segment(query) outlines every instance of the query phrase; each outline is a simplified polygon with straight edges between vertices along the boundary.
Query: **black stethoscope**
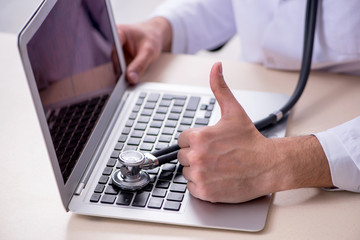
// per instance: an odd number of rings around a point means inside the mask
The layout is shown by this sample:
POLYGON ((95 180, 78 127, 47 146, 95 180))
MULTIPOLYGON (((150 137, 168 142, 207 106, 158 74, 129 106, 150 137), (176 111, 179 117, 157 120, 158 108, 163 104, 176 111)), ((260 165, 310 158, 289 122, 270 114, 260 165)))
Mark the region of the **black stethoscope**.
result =
MULTIPOLYGON (((171 161, 177 159, 177 155, 180 147, 176 144, 169 147, 150 153, 142 153, 138 151, 132 151, 132 150, 121 152, 118 158, 120 168, 113 173, 112 178, 114 184, 124 190, 136 191, 146 186, 150 182, 150 178, 147 172, 143 171, 154 168, 171 161)), ((305 29, 304 34, 303 51, 301 67, 298 83, 292 95, 286 104, 280 109, 272 113, 267 117, 254 123, 257 129, 260 130, 278 123, 290 110, 294 106, 301 96, 306 85, 311 67, 313 47, 317 12, 318 0, 308 0, 306 6, 305 29)))

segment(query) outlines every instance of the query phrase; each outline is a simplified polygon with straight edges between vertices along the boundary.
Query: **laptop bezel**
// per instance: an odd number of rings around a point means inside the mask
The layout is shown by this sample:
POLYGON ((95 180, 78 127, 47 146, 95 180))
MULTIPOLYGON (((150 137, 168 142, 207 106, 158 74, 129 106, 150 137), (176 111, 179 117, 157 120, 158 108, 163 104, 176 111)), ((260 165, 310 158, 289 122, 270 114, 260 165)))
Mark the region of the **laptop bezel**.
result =
POLYGON ((111 120, 123 97, 123 95, 129 85, 125 79, 126 66, 122 51, 121 45, 118 37, 110 2, 109 0, 103 0, 106 6, 118 57, 120 66, 122 72, 112 93, 90 137, 69 178, 65 184, 64 182, 53 143, 44 111, 31 65, 27 49, 27 45, 56 4, 58 0, 44 0, 40 5, 18 36, 18 46, 21 58, 27 79, 33 102, 39 121, 43 136, 47 149, 50 160, 64 208, 69 211, 68 206, 85 173, 90 172, 98 159, 99 153, 98 149, 102 147, 98 144, 105 141, 101 141, 109 131, 106 130, 109 126, 111 120))

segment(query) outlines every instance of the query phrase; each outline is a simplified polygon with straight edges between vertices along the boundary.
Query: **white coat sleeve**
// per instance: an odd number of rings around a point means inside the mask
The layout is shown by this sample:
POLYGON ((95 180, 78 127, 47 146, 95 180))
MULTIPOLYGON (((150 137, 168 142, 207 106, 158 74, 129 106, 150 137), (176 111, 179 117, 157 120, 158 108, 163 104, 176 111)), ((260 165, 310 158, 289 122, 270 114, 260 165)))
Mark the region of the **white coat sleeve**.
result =
POLYGON ((356 192, 360 192, 360 116, 350 121, 326 131, 315 134, 322 146, 329 163, 333 184, 337 187, 344 190, 356 192))
POLYGON ((162 16, 169 20, 172 27, 173 32, 172 53, 194 53, 202 49, 208 49, 219 46, 224 43, 236 34, 236 24, 234 18, 232 3, 232 0, 167 0, 152 13, 151 17, 158 16, 162 16))

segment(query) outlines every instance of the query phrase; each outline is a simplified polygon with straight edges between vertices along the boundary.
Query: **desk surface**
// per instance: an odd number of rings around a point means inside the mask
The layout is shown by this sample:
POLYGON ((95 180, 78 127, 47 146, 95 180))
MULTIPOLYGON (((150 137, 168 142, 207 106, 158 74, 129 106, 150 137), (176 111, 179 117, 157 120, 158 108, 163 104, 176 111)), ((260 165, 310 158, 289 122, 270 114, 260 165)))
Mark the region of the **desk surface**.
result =
MULTIPOLYGON (((1 153, 0 168, 0 184, 2 192, 0 199, 0 235, 2 239, 41 239, 49 235, 53 239, 215 239, 358 239, 360 235, 360 195, 347 192, 328 192, 318 189, 300 189, 275 193, 265 229, 258 233, 250 233, 185 227, 81 216, 64 212, 43 141, 18 53, 15 35, 0 33, 1 44, 0 49, 0 107, 2 114, 0 121, 0 149, 1 153)), ((290 116, 287 135, 299 135, 324 130, 360 115, 360 78, 315 72, 310 75, 309 83, 301 99, 290 116)), ((257 65, 225 61, 223 64, 225 77, 232 88, 275 92, 291 94, 297 81, 297 73, 269 70, 257 65)), ((144 79, 173 83, 194 84, 208 86, 209 69, 215 60, 182 55, 176 56, 165 54, 147 71, 144 79)))

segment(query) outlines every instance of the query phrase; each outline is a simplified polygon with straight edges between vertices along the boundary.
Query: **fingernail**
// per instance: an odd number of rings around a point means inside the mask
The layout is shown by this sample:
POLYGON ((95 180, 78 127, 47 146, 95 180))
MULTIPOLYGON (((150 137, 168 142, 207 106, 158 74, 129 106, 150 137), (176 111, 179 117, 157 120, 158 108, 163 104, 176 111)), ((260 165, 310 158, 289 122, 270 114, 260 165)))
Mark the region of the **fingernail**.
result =
POLYGON ((128 76, 129 77, 129 81, 134 84, 138 83, 139 79, 139 77, 137 73, 135 72, 130 72, 128 76))
POLYGON ((218 74, 221 75, 223 74, 222 62, 219 62, 218 74))

